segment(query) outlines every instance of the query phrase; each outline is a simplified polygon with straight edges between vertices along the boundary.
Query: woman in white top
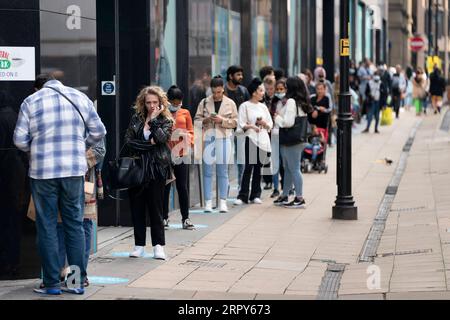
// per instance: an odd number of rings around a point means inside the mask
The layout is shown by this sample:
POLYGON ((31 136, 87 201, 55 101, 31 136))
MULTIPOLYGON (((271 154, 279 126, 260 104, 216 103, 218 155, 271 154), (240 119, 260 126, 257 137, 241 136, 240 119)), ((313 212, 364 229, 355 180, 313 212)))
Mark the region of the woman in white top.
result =
MULTIPOLYGON (((303 180, 301 172, 301 159, 302 153, 305 147, 305 143, 299 143, 295 145, 280 145, 280 150, 284 168, 284 183, 283 194, 273 204, 283 206, 289 208, 300 208, 305 205, 305 201, 303 197, 303 180), (293 201, 289 203, 289 193, 293 184, 294 185, 296 195, 293 201)), ((299 77, 291 77, 286 81, 287 92, 286 97, 287 103, 279 109, 279 111, 275 116, 275 122, 278 127, 284 129, 288 129, 294 127, 296 117, 306 117, 313 112, 307 88, 304 82, 299 77)))
POLYGON ((260 102, 264 99, 265 90, 261 80, 255 78, 251 83, 248 88, 251 98, 250 100, 242 104, 239 109, 239 125, 245 133, 245 168, 241 182, 241 186, 238 198, 234 205, 241 205, 249 202, 257 204, 262 204, 261 195, 262 191, 261 186, 261 175, 262 167, 270 161, 271 143, 269 133, 273 126, 272 117, 266 105, 260 102), (252 177, 252 186, 250 194, 250 180, 252 177))

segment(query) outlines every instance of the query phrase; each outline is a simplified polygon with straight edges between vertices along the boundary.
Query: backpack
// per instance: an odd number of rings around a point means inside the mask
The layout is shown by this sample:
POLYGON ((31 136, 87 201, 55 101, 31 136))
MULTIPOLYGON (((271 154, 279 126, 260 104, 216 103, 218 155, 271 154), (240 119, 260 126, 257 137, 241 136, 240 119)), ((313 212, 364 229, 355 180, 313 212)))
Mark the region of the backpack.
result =
POLYGON ((400 77, 396 76, 394 76, 392 82, 392 91, 394 95, 400 95, 400 77))

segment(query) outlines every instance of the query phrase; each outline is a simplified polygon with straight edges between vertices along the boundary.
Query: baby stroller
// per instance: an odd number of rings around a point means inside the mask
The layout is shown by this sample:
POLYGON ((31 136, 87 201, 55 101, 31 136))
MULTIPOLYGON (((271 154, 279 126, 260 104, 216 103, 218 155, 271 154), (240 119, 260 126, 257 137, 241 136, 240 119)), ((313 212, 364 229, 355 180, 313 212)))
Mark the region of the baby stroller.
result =
POLYGON ((302 156, 301 167, 302 172, 306 174, 312 172, 317 171, 320 175, 323 171, 326 175, 328 172, 328 165, 326 164, 327 140, 328 142, 329 133, 327 129, 316 128, 318 132, 323 135, 325 143, 321 143, 321 147, 317 152, 317 158, 313 161, 313 149, 305 149, 302 156))

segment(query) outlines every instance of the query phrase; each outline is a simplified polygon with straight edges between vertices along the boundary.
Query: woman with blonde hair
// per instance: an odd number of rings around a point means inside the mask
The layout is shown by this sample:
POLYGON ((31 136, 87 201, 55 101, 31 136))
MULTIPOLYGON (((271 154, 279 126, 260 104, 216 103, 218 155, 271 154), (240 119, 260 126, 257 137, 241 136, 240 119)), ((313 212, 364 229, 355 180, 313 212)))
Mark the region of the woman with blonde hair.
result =
POLYGON ((146 215, 149 214, 151 227, 151 235, 154 254, 154 259, 165 260, 166 256, 164 251, 165 241, 165 231, 163 219, 163 213, 164 193, 166 182, 171 176, 171 153, 168 143, 171 137, 174 121, 168 107, 169 103, 166 95, 160 87, 145 87, 139 94, 136 100, 135 113, 132 118, 125 137, 126 148, 129 156, 143 156, 146 176, 144 185, 129 190, 130 204, 134 228, 135 242, 135 248, 129 257, 136 258, 145 257, 146 235, 146 215))

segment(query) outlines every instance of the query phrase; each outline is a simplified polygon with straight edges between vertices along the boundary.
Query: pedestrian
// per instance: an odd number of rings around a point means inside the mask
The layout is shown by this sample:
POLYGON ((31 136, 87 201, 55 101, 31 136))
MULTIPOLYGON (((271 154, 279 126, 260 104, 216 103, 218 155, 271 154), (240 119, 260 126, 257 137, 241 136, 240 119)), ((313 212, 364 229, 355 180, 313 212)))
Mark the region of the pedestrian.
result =
POLYGON ((84 294, 84 286, 86 275, 85 250, 85 237, 83 225, 84 181, 87 170, 86 149, 101 141, 106 134, 106 130, 97 113, 92 102, 82 93, 72 88, 65 86, 59 81, 51 79, 44 84, 43 88, 26 99, 22 104, 14 136, 14 142, 18 148, 25 152, 30 152, 31 161, 29 175, 31 179, 31 188, 36 210, 36 222, 38 238, 38 246, 42 261, 44 288, 34 290, 38 293, 52 295, 61 295, 60 268, 58 260, 57 222, 59 209, 61 214, 67 251, 68 262, 73 272, 77 271, 80 276, 79 287, 69 288, 62 288, 67 292, 75 294, 84 294), (68 136, 67 132, 73 133, 68 136))
MULTIPOLYGON (((264 98, 263 100, 269 111, 275 109, 278 102, 278 100, 275 95, 276 87, 276 80, 275 76, 266 76, 263 82, 265 91, 264 98)), ((264 190, 271 190, 273 186, 273 175, 263 175, 263 180, 265 184, 264 190)), ((264 165, 264 170, 270 170, 271 166, 271 161, 264 165)), ((271 134, 269 131, 269 137, 271 134)))
POLYGON ((417 117, 418 116, 422 116, 421 115, 424 109, 424 105, 428 94, 426 90, 427 86, 427 81, 425 80, 424 73, 423 69, 419 67, 416 71, 416 74, 412 81, 413 87, 413 94, 412 92, 413 100, 413 104, 415 108, 417 117))
MULTIPOLYGON (((175 178, 176 187, 178 195, 180 208, 182 219, 182 228, 185 230, 192 230, 196 228, 189 219, 189 166, 192 146, 194 145, 194 133, 193 122, 190 114, 187 110, 182 108, 184 95, 180 88, 176 86, 172 86, 167 93, 169 105, 169 109, 175 121, 173 129, 172 137, 169 144, 172 151, 172 166, 175 178)), ((172 184, 168 184, 165 189, 164 210, 164 224, 165 228, 169 228, 169 198, 172 184)))
MULTIPOLYGON (((228 166, 232 160, 232 144, 233 130, 236 129, 238 121, 238 113, 236 105, 233 100, 224 95, 225 89, 225 85, 221 76, 217 76, 211 80, 212 95, 201 101, 198 107, 195 119, 195 124, 196 128, 201 128, 202 136, 202 141, 203 177, 205 205, 204 211, 208 213, 213 212, 212 203, 213 174, 214 168, 216 168, 220 199, 219 204, 219 210, 222 214, 228 212, 227 202, 229 187, 229 181, 228 166)), ((196 142, 200 138, 196 136, 196 142)))
POLYGON ((261 68, 259 73, 261 81, 262 80, 263 80, 268 76, 276 76, 275 71, 275 69, 271 66, 265 66, 261 68))
POLYGON ((305 69, 303 72, 303 73, 306 77, 306 82, 308 90, 310 95, 316 94, 315 84, 314 80, 314 76, 311 70, 309 69, 305 69))
POLYGON ((413 99, 412 95, 413 91, 413 85, 412 81, 414 76, 414 72, 412 68, 410 67, 409 66, 406 70, 405 74, 406 86, 405 103, 405 107, 407 111, 409 111, 413 104, 413 99))
POLYGON ((323 130, 328 133, 324 136, 328 142, 329 132, 329 126, 331 118, 331 114, 332 110, 330 99, 327 95, 327 91, 326 86, 324 82, 318 82, 316 85, 316 94, 311 96, 311 104, 315 110, 311 115, 310 120, 311 124, 315 124, 318 128, 323 130))
POLYGON ((401 107, 404 102, 406 95, 407 85, 405 77, 403 74, 402 67, 398 64, 395 69, 395 73, 392 78, 391 87, 392 97, 392 101, 397 120, 399 119, 401 107))
POLYGON ((280 152, 279 137, 279 128, 275 121, 275 116, 286 103, 287 102, 286 97, 287 88, 286 87, 286 79, 282 79, 277 81, 276 86, 276 94, 275 92, 276 99, 273 103, 270 111, 274 125, 274 126, 271 132, 271 151, 272 149, 271 157, 273 176, 272 180, 274 190, 270 197, 273 198, 278 198, 280 195, 280 183, 283 187, 283 183, 280 180, 280 176, 283 177, 284 173, 284 169, 282 165, 282 161, 280 152))
POLYGON ((366 58, 365 58, 363 63, 361 65, 357 72, 357 74, 359 82, 359 93, 361 97, 362 113, 362 115, 367 114, 368 107, 368 103, 366 97, 366 91, 369 81, 372 80, 373 74, 372 70, 371 69, 371 63, 370 59, 366 58))
POLYGON ((151 236, 154 258, 158 260, 166 260, 164 248, 166 244, 163 218, 164 192, 167 180, 171 179, 171 168, 170 164, 171 154, 168 144, 171 138, 174 121, 170 112, 167 96, 160 87, 153 86, 142 89, 137 97, 134 109, 135 111, 125 136, 126 149, 125 154, 129 156, 137 156, 143 158, 145 166, 145 183, 128 191, 133 224, 134 228, 135 246, 134 251, 130 254, 130 258, 140 258, 145 256, 147 222, 146 217, 150 216, 151 236))
POLYGON ((435 114, 441 113, 442 102, 445 90, 446 90, 446 82, 444 78, 443 78, 441 74, 441 71, 436 65, 432 74, 431 72, 430 79, 430 87, 429 92, 431 96, 432 105, 435 114))
MULTIPOLYGON (((300 167, 301 160, 303 151, 306 145, 305 143, 299 143, 295 145, 280 145, 280 149, 284 168, 284 186, 282 195, 273 204, 283 206, 289 208, 300 208, 306 204, 305 200, 303 196, 303 179, 300 167), (295 198, 291 203, 289 200, 289 195, 293 184, 295 187, 295 198)), ((295 120, 297 115, 301 117, 308 117, 313 111, 306 85, 299 77, 292 77, 287 80, 286 86, 287 90, 286 97, 287 101, 285 105, 281 106, 283 102, 279 102, 280 106, 279 111, 275 116, 275 123, 280 128, 293 128, 295 124, 295 120)))
MULTIPOLYGON (((240 66, 230 66, 227 71, 227 82, 225 88, 225 95, 233 101, 237 107, 237 108, 245 102, 249 100, 250 98, 247 88, 242 85, 244 77, 244 69, 240 66)), ((245 146, 237 144, 243 139, 235 139, 234 142, 235 148, 234 157, 235 163, 237 163, 238 172, 237 175, 237 184, 240 185, 244 169, 244 161, 241 161, 240 157, 238 154, 237 150, 243 150, 245 146)))
POLYGON ((263 166, 270 160, 271 146, 269 132, 273 126, 272 117, 266 105, 260 102, 263 100, 265 92, 264 85, 260 79, 254 78, 247 89, 252 97, 239 108, 239 125, 245 133, 245 167, 240 190, 238 197, 234 204, 238 206, 249 203, 262 204, 261 196, 262 192, 261 187, 261 175, 263 166), (250 180, 251 182, 251 193, 250 190, 250 180))
POLYGON ((362 133, 369 133, 372 121, 375 116, 375 133, 377 134, 381 133, 378 131, 380 119, 380 114, 382 106, 382 98, 386 93, 386 89, 377 71, 373 79, 369 81, 366 91, 366 98, 369 105, 368 114, 367 124, 367 128, 362 133))
POLYGON ((326 85, 327 92, 326 90, 326 92, 329 96, 331 108, 333 109, 335 104, 334 95, 335 97, 334 87, 332 83, 327 79, 327 75, 326 70, 322 67, 317 67, 314 73, 315 77, 315 83, 317 87, 317 83, 322 82, 326 85))

